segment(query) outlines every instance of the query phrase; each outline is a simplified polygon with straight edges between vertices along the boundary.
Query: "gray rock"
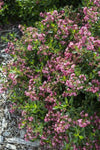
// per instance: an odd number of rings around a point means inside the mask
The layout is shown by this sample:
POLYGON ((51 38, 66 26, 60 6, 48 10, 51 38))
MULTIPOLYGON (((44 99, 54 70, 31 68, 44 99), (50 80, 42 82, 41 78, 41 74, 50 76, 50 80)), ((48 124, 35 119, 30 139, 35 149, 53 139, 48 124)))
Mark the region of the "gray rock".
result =
POLYGON ((7 107, 8 106, 6 106, 5 105, 4 114, 7 120, 8 117, 10 121, 10 119, 11 119, 9 111, 7 107))
POLYGON ((2 133, 2 129, 0 125, 0 136, 2 133))
POLYGON ((3 115, 4 114, 0 112, 0 121, 2 119, 3 115))
POLYGON ((3 49, 2 48, 1 53, 5 53, 5 49, 3 49))
POLYGON ((7 148, 11 150, 16 150, 16 146, 11 144, 7 144, 6 147, 7 148))
POLYGON ((7 128, 7 122, 5 118, 3 118, 2 123, 2 130, 4 130, 4 128, 7 128))
POLYGON ((2 97, 6 102, 7 98, 7 97, 3 92, 2 97))
POLYGON ((23 139, 25 135, 25 131, 24 130, 20 130, 20 138, 23 139))
POLYGON ((6 131, 3 133, 4 138, 5 137, 8 137, 12 134, 10 132, 6 131))
POLYGON ((8 138, 5 140, 9 143, 19 144, 28 145, 35 147, 38 147, 40 144, 39 140, 38 140, 34 142, 26 141, 20 138, 13 137, 15 138, 8 138))
POLYGON ((3 144, 4 139, 3 136, 0 136, 0 144, 3 144))
POLYGON ((0 145, 0 150, 3 150, 3 148, 1 144, 0 145))
POLYGON ((0 102, 0 106, 2 106, 3 102, 1 100, 0 102))

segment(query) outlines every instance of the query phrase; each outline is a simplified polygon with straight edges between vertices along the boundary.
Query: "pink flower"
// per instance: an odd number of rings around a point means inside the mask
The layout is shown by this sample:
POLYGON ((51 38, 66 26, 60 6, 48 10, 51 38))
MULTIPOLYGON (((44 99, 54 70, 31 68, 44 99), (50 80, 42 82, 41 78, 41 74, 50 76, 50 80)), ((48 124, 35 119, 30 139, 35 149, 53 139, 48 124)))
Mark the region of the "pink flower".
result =
POLYGON ((78 121, 78 123, 82 123, 82 119, 76 120, 78 121))
POLYGON ((87 14, 87 7, 84 7, 83 11, 86 16, 87 14))
POLYGON ((52 12, 54 13, 52 14, 57 16, 58 14, 57 10, 55 10, 52 12))
POLYGON ((10 113, 13 113, 15 110, 16 109, 10 109, 10 113))
POLYGON ((91 44, 89 45, 87 45, 87 49, 90 50, 94 50, 94 46, 91 44))
POLYGON ((70 42, 68 46, 71 48, 73 48, 74 44, 73 42, 70 42))
POLYGON ((100 76, 100 71, 98 71, 98 75, 100 76))
POLYGON ((88 117, 88 115, 89 114, 85 113, 85 117, 88 117))
POLYGON ((41 17, 45 18, 44 17, 44 15, 41 11, 40 16, 41 17))
POLYGON ((29 122, 30 121, 33 121, 33 117, 28 117, 29 122))
POLYGON ((30 52, 32 50, 32 46, 29 44, 27 48, 30 52))
POLYGON ((23 110, 21 114, 23 116, 27 115, 26 114, 26 111, 23 110))

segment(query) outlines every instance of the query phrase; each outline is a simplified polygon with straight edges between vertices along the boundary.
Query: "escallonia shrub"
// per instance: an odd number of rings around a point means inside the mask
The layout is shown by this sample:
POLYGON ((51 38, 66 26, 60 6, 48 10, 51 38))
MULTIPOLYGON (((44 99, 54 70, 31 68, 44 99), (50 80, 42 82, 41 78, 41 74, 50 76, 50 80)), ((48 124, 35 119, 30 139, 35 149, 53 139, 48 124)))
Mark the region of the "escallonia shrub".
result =
POLYGON ((4 1, 4 5, 3 6, 1 10, 0 8, 0 23, 3 24, 8 23, 12 23, 16 24, 14 23, 19 22, 22 24, 25 24, 29 26, 32 25, 34 25, 34 22, 40 19, 39 15, 42 10, 42 12, 49 11, 51 9, 58 9, 67 5, 71 6, 72 4, 74 10, 75 9, 80 5, 82 5, 82 4, 81 0, 72 0, 74 1, 62 0, 63 1, 58 0, 54 1, 55 0, 2 0, 4 1))
POLYGON ((2 86, 1 93, 5 90, 8 90, 10 95, 10 100, 14 103, 11 106, 10 112, 13 113, 18 109, 21 113, 21 117, 18 125, 19 129, 26 128, 25 140, 29 140, 33 141, 36 139, 40 139, 40 144, 43 145, 47 144, 48 148, 52 147, 65 150, 89 150, 100 149, 100 103, 100 40, 98 35, 97 37, 93 31, 94 26, 99 25, 98 22, 99 17, 98 6, 100 4, 98 0, 95 1, 91 1, 91 6, 90 4, 78 13, 73 12, 68 16, 66 13, 66 9, 59 12, 56 10, 49 12, 40 13, 40 16, 43 17, 41 22, 36 23, 36 27, 30 27, 26 28, 20 24, 19 27, 23 35, 20 40, 16 39, 13 41, 8 43, 8 47, 4 50, 12 56, 12 60, 8 62, 6 66, 2 66, 2 72, 6 77, 6 81, 4 78, 3 88, 2 86), (88 19, 85 19, 87 15, 88 19))

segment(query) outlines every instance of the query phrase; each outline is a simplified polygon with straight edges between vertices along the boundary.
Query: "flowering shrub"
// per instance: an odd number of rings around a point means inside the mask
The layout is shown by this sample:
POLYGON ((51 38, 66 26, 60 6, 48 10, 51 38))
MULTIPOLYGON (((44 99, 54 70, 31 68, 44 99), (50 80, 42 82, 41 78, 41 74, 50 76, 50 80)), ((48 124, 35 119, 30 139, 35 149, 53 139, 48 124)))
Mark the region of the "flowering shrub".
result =
POLYGON ((9 22, 14 23, 17 21, 18 23, 18 21, 24 24, 30 25, 34 25, 34 22, 38 20, 39 20, 39 16, 40 12, 48 11, 50 9, 58 8, 63 7, 67 5, 73 5, 74 8, 79 7, 77 6, 82 3, 81 2, 80 0, 76 0, 70 1, 62 0, 62 2, 59 0, 54 1, 52 0, 2 0, 4 1, 4 5, 0 11, 0 22, 2 23, 6 23, 4 22, 9 23, 9 22))
POLYGON ((100 113, 99 109, 100 105, 100 43, 99 36, 96 36, 93 30, 98 25, 99 17, 98 9, 99 1, 97 0, 90 3, 80 11, 81 13, 70 12, 70 16, 66 15, 66 10, 58 12, 57 10, 50 12, 40 13, 40 16, 44 19, 35 26, 38 28, 32 27, 25 28, 19 24, 19 27, 23 34, 22 40, 15 39, 11 42, 8 43, 8 47, 5 51, 10 54, 14 58, 7 65, 2 67, 2 73, 7 76, 7 81, 5 81, 4 87, 0 90, 2 91, 7 88, 12 94, 10 99, 13 101, 14 105, 11 105, 11 111, 12 113, 18 109, 21 111, 21 117, 19 121, 19 128, 26 128, 25 140, 41 139, 41 145, 47 144, 49 148, 50 147, 68 149, 81 150, 100 149, 100 113))

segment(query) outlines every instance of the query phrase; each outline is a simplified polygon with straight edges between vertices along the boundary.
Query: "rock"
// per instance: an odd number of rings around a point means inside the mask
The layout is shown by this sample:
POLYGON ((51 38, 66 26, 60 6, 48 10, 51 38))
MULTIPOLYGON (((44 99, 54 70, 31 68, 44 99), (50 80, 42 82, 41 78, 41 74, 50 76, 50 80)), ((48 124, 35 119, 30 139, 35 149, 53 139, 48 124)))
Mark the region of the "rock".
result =
POLYGON ((0 136, 0 144, 3 144, 4 139, 3 136, 0 136))
POLYGON ((0 106, 2 106, 3 102, 1 100, 0 102, 0 106))
POLYGON ((9 111, 7 107, 8 106, 6 106, 5 105, 4 114, 7 120, 8 117, 10 121, 10 119, 11 119, 9 111))
POLYGON ((0 143, 0 150, 3 150, 3 147, 0 143))
POLYGON ((0 125, 0 136, 2 133, 2 129, 0 125))
POLYGON ((5 53, 5 49, 3 49, 2 48, 1 53, 5 53))
POLYGON ((6 131, 3 133, 4 138, 5 137, 8 137, 12 134, 10 132, 6 131))
POLYGON ((8 33, 12 31, 13 30, 2 30, 1 32, 0 30, 0 35, 3 33, 8 33))
POLYGON ((39 140, 38 140, 34 142, 26 141, 20 138, 13 137, 15 138, 8 138, 5 140, 9 143, 20 144, 27 145, 35 147, 38 147, 40 144, 39 140))
POLYGON ((3 118, 2 123, 2 130, 4 130, 4 128, 7 128, 7 122, 5 118, 3 118))
POLYGON ((20 130, 20 138, 23 139, 25 135, 25 131, 24 130, 20 130))
POLYGON ((0 57, 0 62, 1 64, 4 59, 1 55, 0 57))
POLYGON ((0 120, 3 116, 3 113, 0 112, 0 120))
MULTIPOLYGON (((2 97, 4 100, 5 102, 7 98, 7 97, 3 92, 2 97)), ((5 75, 5 77, 6 77, 6 76, 5 75)))
POLYGON ((7 148, 11 150, 16 150, 16 146, 11 144, 7 144, 6 147, 7 148))

